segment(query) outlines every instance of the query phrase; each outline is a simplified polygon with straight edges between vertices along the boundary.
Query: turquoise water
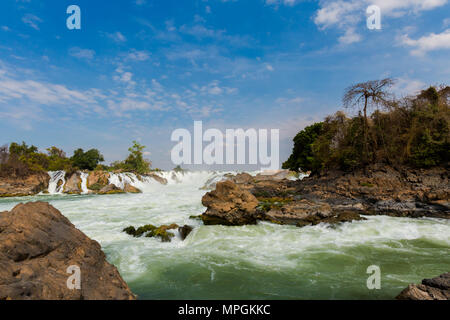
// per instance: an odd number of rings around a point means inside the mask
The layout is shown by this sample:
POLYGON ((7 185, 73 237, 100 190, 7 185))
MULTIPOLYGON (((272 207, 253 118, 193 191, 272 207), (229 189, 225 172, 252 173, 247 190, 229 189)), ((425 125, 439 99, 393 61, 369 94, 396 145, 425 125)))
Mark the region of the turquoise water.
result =
POLYGON ((205 173, 184 177, 179 184, 172 180, 167 186, 148 184, 142 194, 132 194, 101 196, 90 195, 74 196, 64 195, 40 196, 21 198, 0 199, 0 211, 12 209, 17 203, 40 200, 50 202, 74 223, 78 228, 101 244, 108 260, 118 268, 123 278, 140 299, 392 299, 409 284, 450 271, 450 221, 437 219, 417 219, 370 216, 368 220, 334 226, 322 225, 300 228, 263 223, 253 226, 234 227, 216 226, 203 226, 199 221, 188 218, 204 211, 200 198, 206 191, 198 190, 210 176, 205 173), (195 229, 184 242, 177 237, 170 243, 164 243, 152 238, 133 238, 120 231, 130 225, 138 226, 149 223, 156 225, 172 223, 193 225, 195 229), (366 283, 369 276, 366 271, 372 264, 381 268, 381 290, 368 290, 366 283))

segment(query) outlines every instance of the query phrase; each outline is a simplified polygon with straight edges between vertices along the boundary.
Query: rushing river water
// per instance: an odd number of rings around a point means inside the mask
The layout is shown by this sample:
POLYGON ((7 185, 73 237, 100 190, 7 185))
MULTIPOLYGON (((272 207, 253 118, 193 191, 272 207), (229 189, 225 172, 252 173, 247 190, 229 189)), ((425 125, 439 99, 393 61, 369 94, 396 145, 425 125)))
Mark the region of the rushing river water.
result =
POLYGON ((199 189, 215 174, 198 172, 174 176, 170 173, 164 173, 170 183, 165 186, 155 182, 138 183, 145 193, 100 196, 94 195, 44 195, 32 197, 0 199, 0 211, 11 210, 18 202, 47 201, 57 208, 87 235, 100 243, 109 261, 118 268, 123 278, 140 299, 392 299, 409 284, 450 271, 450 220, 396 218, 383 216, 367 217, 368 221, 357 222, 333 226, 321 225, 302 228, 263 223, 253 226, 234 227, 214 226, 203 226, 200 221, 190 219, 190 215, 200 215, 205 209, 200 202, 205 191, 199 189), (155 225, 176 223, 180 225, 188 224, 196 228, 184 242, 177 237, 170 243, 163 243, 153 238, 132 238, 121 231, 129 225, 140 226, 149 223, 155 225), (367 268, 372 265, 381 267, 381 290, 368 290, 366 283, 368 277, 367 268))

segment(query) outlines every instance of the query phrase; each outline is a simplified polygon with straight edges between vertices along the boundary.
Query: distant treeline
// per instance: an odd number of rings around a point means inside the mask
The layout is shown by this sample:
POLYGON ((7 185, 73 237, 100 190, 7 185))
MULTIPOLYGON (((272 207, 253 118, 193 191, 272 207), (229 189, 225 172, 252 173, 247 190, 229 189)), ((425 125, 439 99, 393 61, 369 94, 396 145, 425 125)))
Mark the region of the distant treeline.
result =
POLYGON ((28 146, 24 141, 22 144, 14 143, 0 147, 0 176, 7 177, 7 176, 22 177, 38 172, 54 171, 63 170, 69 173, 79 170, 105 170, 109 171, 116 170, 120 170, 142 174, 151 171, 151 162, 145 159, 143 151, 146 147, 133 140, 133 146, 129 149, 129 156, 123 161, 117 161, 108 166, 100 164, 105 161, 103 155, 96 149, 92 149, 85 152, 82 148, 75 150, 73 156, 69 158, 64 151, 54 146, 50 148, 46 149, 47 153, 39 152, 37 147, 32 145, 28 146))
POLYGON ((347 89, 343 101, 344 107, 356 108, 357 116, 349 117, 342 111, 328 117, 322 122, 313 124, 298 133, 294 140, 293 153, 283 165, 284 169, 311 171, 316 172, 322 170, 333 169, 350 170, 377 163, 392 165, 404 165, 419 168, 426 168, 436 166, 448 166, 450 158, 450 147, 449 128, 450 112, 449 108, 450 92, 450 86, 431 87, 417 95, 398 100, 393 98, 388 91, 389 87, 395 82, 390 79, 386 79, 357 84, 347 89), (375 111, 368 115, 371 108, 375 111))

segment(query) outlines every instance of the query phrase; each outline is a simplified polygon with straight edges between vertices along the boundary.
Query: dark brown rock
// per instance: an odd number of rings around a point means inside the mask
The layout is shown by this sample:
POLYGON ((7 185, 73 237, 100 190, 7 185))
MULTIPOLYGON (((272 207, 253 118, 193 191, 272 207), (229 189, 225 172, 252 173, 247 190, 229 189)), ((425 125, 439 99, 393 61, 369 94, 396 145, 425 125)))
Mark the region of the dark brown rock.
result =
POLYGON ((178 230, 180 234, 182 240, 185 240, 192 231, 193 229, 194 228, 188 225, 184 225, 184 226, 178 228, 178 230))
POLYGON ((445 273, 438 277, 431 279, 424 279, 421 284, 411 284, 396 297, 396 299, 401 300, 450 300, 450 273, 445 273))
POLYGON ((97 242, 90 239, 80 231, 56 209, 47 203, 36 202, 17 205, 12 211, 0 213, 0 300, 6 299, 33 300, 95 300, 100 299, 123 300, 136 299, 114 266, 108 263, 105 256, 97 242), (81 290, 67 288, 67 280, 72 275, 66 272, 70 266, 78 266, 81 271, 81 290))

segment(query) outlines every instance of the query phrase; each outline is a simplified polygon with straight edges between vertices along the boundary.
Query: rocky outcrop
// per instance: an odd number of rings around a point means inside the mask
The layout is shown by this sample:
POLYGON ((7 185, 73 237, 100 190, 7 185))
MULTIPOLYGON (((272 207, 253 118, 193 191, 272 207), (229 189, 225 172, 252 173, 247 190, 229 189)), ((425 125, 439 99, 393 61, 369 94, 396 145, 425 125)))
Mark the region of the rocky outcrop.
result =
POLYGON ((387 215, 401 217, 421 217, 450 218, 450 188, 449 171, 444 168, 423 169, 417 170, 409 168, 396 168, 380 165, 375 165, 362 170, 356 170, 350 173, 335 171, 330 171, 308 177, 298 181, 267 179, 254 179, 238 184, 239 188, 249 191, 261 201, 272 198, 280 198, 289 199, 293 202, 282 211, 288 213, 292 210, 296 211, 303 206, 300 201, 309 201, 312 207, 329 205, 335 214, 346 212, 352 212, 368 215, 387 215))
POLYGON ((217 224, 230 225, 234 225, 256 224, 256 208, 260 202, 249 192, 241 189, 234 183, 230 181, 226 181, 217 183, 216 189, 213 191, 206 194, 202 199, 203 205, 207 207, 207 211, 202 216, 203 224, 210 225, 217 224))
POLYGON ((80 173, 76 172, 69 176, 66 181, 63 192, 69 194, 81 194, 82 190, 81 184, 82 182, 81 178, 80 173))
POLYGON ((110 175, 108 172, 104 171, 93 171, 89 173, 87 180, 87 188, 94 191, 98 191, 109 184, 109 181, 110 175))
POLYGON ((47 192, 50 179, 47 173, 37 173, 24 177, 0 177, 0 197, 4 197, 25 196, 34 195, 41 192, 47 192))
POLYGON ((38 202, 17 205, 12 211, 0 213, 0 300, 10 299, 29 300, 95 300, 99 299, 126 300, 135 298, 115 267, 107 262, 105 255, 97 242, 90 239, 78 229, 56 209, 47 203, 38 202), (67 271, 72 267, 79 268, 81 289, 69 289, 67 283, 72 274, 67 271))
POLYGON ((396 299, 401 300, 450 300, 450 273, 445 273, 438 277, 431 279, 424 279, 421 284, 411 284, 396 297, 396 299))

